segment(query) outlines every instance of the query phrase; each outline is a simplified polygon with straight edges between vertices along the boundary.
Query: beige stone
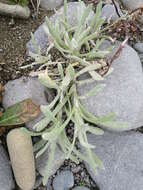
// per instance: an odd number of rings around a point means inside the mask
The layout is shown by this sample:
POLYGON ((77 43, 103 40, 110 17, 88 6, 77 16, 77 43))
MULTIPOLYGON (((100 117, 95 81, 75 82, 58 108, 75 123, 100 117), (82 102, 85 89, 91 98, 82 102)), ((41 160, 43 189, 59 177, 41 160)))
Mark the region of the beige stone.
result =
POLYGON ((32 141, 30 136, 29 136, 20 129, 15 129, 11 131, 10 131, 7 136, 7 141, 8 149, 13 170, 16 181, 19 187, 23 190, 32 190, 33 187, 35 183, 35 165, 33 152, 32 141))

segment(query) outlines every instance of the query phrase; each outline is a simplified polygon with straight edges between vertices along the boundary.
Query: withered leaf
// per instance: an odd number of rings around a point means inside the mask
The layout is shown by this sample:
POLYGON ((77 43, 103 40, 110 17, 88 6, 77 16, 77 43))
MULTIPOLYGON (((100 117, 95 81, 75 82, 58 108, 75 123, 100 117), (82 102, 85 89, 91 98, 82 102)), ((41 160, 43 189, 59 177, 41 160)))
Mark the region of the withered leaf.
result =
POLYGON ((39 116, 40 112, 40 107, 33 103, 31 99, 27 99, 23 101, 11 106, 5 110, 5 111, 0 118, 0 126, 14 126, 21 125, 29 121, 30 121, 39 116))

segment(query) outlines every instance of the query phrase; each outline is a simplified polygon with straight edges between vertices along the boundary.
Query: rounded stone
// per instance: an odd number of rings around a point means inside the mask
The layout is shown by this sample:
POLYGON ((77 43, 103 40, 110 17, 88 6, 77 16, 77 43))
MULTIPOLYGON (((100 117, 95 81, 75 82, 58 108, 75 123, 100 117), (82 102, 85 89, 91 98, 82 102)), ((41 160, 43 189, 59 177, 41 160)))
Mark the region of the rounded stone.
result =
POLYGON ((143 0, 121 0, 121 1, 126 8, 132 10, 134 10, 143 6, 143 0))
POLYGON ((63 1, 64 0, 41 0, 40 3, 41 7, 47 10, 53 10, 58 7, 62 5, 63 1))
POLYGON ((143 53, 143 43, 141 42, 139 42, 134 45, 134 49, 140 53, 143 53))
POLYGON ((54 178, 53 183, 53 189, 56 190, 65 190, 70 188, 73 187, 74 183, 74 178, 72 172, 67 170, 68 171, 63 171, 54 178))
POLYGON ((35 183, 35 165, 33 152, 32 141, 30 136, 29 136, 20 129, 15 129, 11 131, 10 131, 7 136, 7 141, 8 149, 13 170, 16 181, 19 187, 23 190, 32 190, 33 187, 35 183))

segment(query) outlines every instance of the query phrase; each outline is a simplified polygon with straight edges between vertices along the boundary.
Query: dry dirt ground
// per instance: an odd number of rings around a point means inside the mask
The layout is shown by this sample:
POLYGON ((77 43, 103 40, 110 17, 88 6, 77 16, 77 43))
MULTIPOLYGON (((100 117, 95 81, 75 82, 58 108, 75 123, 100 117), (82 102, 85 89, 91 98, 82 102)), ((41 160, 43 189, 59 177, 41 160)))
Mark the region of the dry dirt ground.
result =
POLYGON ((26 74, 26 71, 24 71, 19 67, 26 63, 25 51, 26 53, 26 44, 27 42, 30 38, 30 33, 35 31, 35 30, 44 20, 45 16, 50 14, 46 12, 48 11, 40 10, 38 17, 34 16, 34 12, 31 16, 30 19, 26 20, 17 19, 9 18, 11 17, 0 16, 0 82, 3 84, 10 80, 11 80, 26 74))

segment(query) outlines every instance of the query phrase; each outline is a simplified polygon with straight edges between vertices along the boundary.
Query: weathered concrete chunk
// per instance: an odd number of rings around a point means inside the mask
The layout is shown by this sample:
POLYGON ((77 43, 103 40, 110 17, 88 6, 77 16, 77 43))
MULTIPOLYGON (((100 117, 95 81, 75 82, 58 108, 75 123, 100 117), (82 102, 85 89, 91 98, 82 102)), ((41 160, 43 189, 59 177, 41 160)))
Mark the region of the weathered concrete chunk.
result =
MULTIPOLYGON (((143 111, 143 77, 142 66, 139 57, 134 49, 127 45, 126 45, 121 52, 119 58, 115 59, 112 66, 114 70, 111 74, 106 77, 104 81, 100 82, 106 85, 102 92, 99 93, 95 96, 90 97, 82 101, 82 103, 88 111, 97 116, 102 116, 112 112, 114 112, 117 116, 116 120, 130 123, 128 129, 132 129, 140 127, 143 125, 143 111)), ((90 90, 96 86, 97 82, 92 83, 83 85, 84 86, 79 87, 79 94, 82 95, 86 94, 90 90)), ((125 128, 113 128, 112 130, 118 131, 123 130, 128 130, 125 128)), ((115 49, 117 50, 120 44, 116 45, 115 44, 115 48, 111 56, 115 53, 115 49)))
POLYGON ((25 133, 20 129, 14 129, 8 133, 7 140, 8 149, 13 170, 16 181, 19 186, 22 190, 30 190, 34 187, 35 181, 35 165, 33 152, 32 141, 30 136, 25 133))
POLYGON ((13 189, 15 185, 14 186, 14 182, 11 169, 9 162, 8 157, 6 153, 6 152, 1 144, 0 145, 0 189, 3 190, 11 190, 13 189))
POLYGON ((89 173, 90 173, 92 178, 98 186, 99 186, 100 190, 141 190, 143 186, 143 136, 141 133, 137 132, 133 132, 129 131, 131 132, 115 133, 116 134, 107 132, 102 136, 98 136, 90 135, 89 134, 88 139, 91 144, 96 145, 95 153, 97 154, 102 161, 105 167, 105 171, 98 170, 98 174, 95 176, 87 165, 86 165, 89 173))

